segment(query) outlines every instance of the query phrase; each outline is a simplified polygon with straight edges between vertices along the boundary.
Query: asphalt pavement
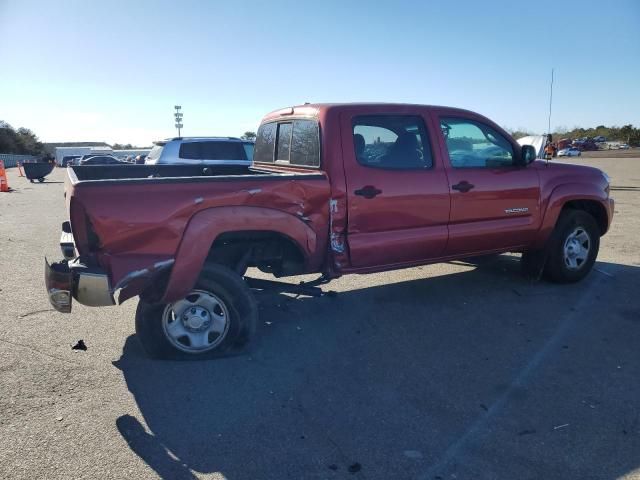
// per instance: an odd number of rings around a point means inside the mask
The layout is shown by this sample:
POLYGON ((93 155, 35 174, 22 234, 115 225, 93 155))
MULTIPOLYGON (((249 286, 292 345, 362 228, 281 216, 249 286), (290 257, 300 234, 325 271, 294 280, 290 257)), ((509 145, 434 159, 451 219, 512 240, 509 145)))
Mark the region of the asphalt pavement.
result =
POLYGON ((0 193, 0 478, 32 478, 304 479, 640 479, 640 158, 580 158, 566 160, 601 167, 612 177, 612 194, 617 200, 613 229, 603 238, 596 268, 582 283, 563 286, 527 280, 520 275, 518 256, 510 254, 371 275, 343 277, 329 285, 336 297, 311 298, 261 293, 258 338, 249 354, 209 362, 163 362, 146 359, 134 334, 135 298, 118 307, 92 309, 75 303, 72 314, 57 313, 48 304, 43 285, 44 257, 60 259, 58 243, 61 222, 66 219, 63 192, 64 169, 56 169, 44 184, 32 184, 9 169, 10 193, 0 193), (71 349, 82 338, 88 350, 71 349))

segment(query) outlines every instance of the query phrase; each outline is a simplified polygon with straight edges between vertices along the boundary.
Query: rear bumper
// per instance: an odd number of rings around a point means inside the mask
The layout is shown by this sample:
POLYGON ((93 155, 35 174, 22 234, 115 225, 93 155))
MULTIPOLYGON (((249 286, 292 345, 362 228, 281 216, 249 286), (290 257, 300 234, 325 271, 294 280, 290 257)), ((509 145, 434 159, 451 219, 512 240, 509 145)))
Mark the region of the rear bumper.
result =
POLYGON ((65 260, 51 264, 45 259, 45 284, 49 300, 55 309, 63 313, 70 313, 72 308, 72 299, 76 299, 80 303, 89 306, 109 306, 115 304, 112 293, 108 274, 99 267, 85 264, 79 258, 69 262, 65 260))

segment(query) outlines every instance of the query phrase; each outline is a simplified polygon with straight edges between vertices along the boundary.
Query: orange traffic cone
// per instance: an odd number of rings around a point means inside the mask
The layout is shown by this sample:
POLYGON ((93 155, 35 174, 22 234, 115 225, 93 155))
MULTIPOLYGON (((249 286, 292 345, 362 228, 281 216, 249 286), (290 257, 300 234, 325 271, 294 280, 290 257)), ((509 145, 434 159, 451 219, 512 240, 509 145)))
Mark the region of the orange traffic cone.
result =
POLYGON ((9 192, 9 187, 5 170, 4 163, 1 159, 0 162, 0 192, 9 192))
POLYGON ((22 166, 21 162, 18 162, 17 165, 19 173, 19 177, 24 177, 25 175, 23 173, 22 166))

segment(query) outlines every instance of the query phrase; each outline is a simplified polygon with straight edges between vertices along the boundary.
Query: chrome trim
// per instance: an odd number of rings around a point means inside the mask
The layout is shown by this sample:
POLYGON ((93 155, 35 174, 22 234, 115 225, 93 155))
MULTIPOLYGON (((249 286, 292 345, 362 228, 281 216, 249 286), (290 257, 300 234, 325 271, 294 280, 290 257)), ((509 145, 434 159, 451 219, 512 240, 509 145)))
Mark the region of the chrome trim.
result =
POLYGON ((103 306, 116 305, 111 293, 108 276, 106 274, 90 273, 81 273, 77 273, 77 284, 74 297, 81 303, 88 306, 103 306))

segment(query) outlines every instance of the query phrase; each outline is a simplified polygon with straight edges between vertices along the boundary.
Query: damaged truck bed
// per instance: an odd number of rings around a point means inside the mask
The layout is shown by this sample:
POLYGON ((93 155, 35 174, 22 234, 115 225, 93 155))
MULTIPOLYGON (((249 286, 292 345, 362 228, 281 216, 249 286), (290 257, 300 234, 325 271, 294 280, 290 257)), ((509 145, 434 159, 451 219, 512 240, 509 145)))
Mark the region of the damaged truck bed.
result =
MULTIPOLYGON (((220 236, 226 232, 235 232, 236 239, 243 231, 245 239, 268 236, 257 234, 278 227, 278 232, 298 243, 310 254, 304 261, 291 266, 296 274, 315 270, 321 261, 327 234, 329 183, 323 172, 287 171, 237 167, 167 166, 70 166, 65 190, 80 271, 98 266, 108 273, 111 293, 119 292, 119 302, 144 292, 155 298, 170 301, 181 298, 195 281, 215 242, 221 250, 234 241, 233 235, 220 236), (174 270, 170 280, 161 286, 155 282, 169 270, 174 270), (150 283, 165 291, 151 291, 150 283)), ((238 244, 232 250, 228 248, 222 262, 234 267, 242 255, 238 244)), ((274 274, 286 274, 286 265, 274 269, 274 274)), ((280 253, 264 251, 265 255, 280 253)))

